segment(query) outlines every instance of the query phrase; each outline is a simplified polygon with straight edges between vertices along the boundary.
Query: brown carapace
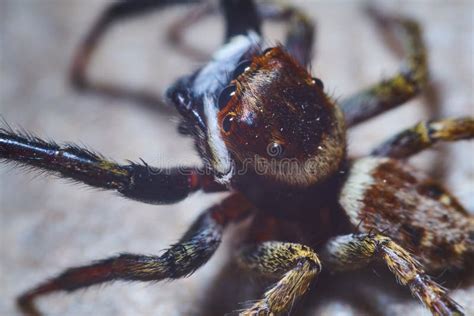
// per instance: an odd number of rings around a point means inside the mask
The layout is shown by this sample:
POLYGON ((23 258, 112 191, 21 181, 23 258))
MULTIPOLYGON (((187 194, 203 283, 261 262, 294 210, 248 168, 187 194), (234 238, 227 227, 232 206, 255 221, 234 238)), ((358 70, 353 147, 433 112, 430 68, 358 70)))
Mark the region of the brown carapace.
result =
MULTIPOLYGON (((8 129, 0 130, 0 158, 4 161, 37 168, 99 188, 114 190, 126 197, 148 203, 167 204, 182 200, 197 189, 207 192, 228 191, 229 195, 220 203, 203 212, 180 240, 160 255, 123 254, 86 265, 69 269, 22 294, 17 301, 24 314, 39 315, 33 301, 44 295, 61 291, 71 292, 83 288, 116 280, 137 281, 157 281, 188 276, 207 261, 218 248, 224 229, 230 224, 251 216, 249 232, 236 259, 242 267, 279 280, 263 294, 262 298, 240 311, 240 315, 275 315, 287 312, 298 297, 302 296, 322 271, 339 271, 359 268, 378 260, 435 315, 462 315, 463 308, 449 297, 446 290, 431 279, 425 271, 434 272, 452 267, 463 268, 474 255, 474 219, 449 192, 434 180, 408 166, 405 159, 439 141, 452 141, 474 138, 474 119, 470 117, 423 122, 398 134, 376 148, 367 157, 351 158, 346 156, 346 129, 401 104, 422 92, 428 80, 425 52, 420 30, 416 22, 404 17, 392 17, 370 8, 369 13, 379 28, 396 36, 405 53, 404 65, 400 72, 365 90, 338 103, 325 93, 323 83, 308 72, 313 38, 312 21, 295 8, 269 2, 256 4, 249 1, 220 1, 227 27, 225 44, 204 67, 178 80, 167 92, 168 99, 182 116, 180 132, 194 137, 196 147, 203 159, 204 167, 154 168, 144 163, 120 165, 88 150, 74 145, 63 146, 8 129), (284 45, 264 49, 260 30, 262 18, 288 20, 289 31, 284 45)), ((112 3, 88 35, 75 60, 72 73, 73 83, 85 90, 149 102, 157 99, 118 87, 90 81, 85 75, 87 66, 97 44, 110 25, 120 19, 179 1, 136 1, 112 3)))
POLYGON ((340 166, 345 157, 345 124, 341 111, 324 92, 317 79, 313 79, 306 69, 295 60, 282 47, 268 48, 263 54, 255 56, 242 73, 229 83, 235 88, 235 92, 225 106, 219 113, 219 120, 222 124, 221 133, 226 146, 237 163, 247 163, 246 167, 265 167, 269 167, 261 172, 272 181, 291 186, 307 187, 324 180, 334 173, 340 166), (227 121, 231 122, 227 129, 227 121))

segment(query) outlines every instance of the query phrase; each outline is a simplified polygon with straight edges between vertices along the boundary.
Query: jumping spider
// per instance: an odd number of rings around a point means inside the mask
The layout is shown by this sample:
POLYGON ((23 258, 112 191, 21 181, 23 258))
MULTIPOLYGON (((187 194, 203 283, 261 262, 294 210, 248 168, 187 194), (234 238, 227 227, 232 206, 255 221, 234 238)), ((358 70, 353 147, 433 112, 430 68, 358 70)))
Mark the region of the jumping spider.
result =
MULTIPOLYGON (((36 298, 58 291, 70 292, 93 285, 116 280, 139 281, 156 281, 188 276, 208 260, 218 247, 225 226, 252 216, 245 247, 239 252, 238 261, 243 267, 281 279, 257 301, 239 313, 243 315, 266 315, 283 313, 303 294, 323 268, 336 271, 358 268, 379 259, 434 315, 460 315, 462 308, 447 295, 446 290, 430 279, 424 270, 434 271, 450 267, 463 267, 474 254, 474 219, 447 190, 433 180, 408 166, 404 160, 440 141, 453 141, 472 138, 474 134, 474 118, 468 117, 422 122, 398 134, 375 148, 369 156, 357 159, 346 156, 346 129, 410 100, 422 91, 428 80, 426 55, 418 24, 411 19, 386 15, 374 9, 368 10, 379 28, 396 35, 405 52, 404 66, 400 72, 378 84, 337 103, 326 94, 321 79, 311 77, 307 69, 310 60, 313 37, 313 24, 303 13, 294 8, 275 4, 222 0, 221 7, 226 21, 226 39, 224 45, 207 64, 190 75, 180 78, 166 93, 168 102, 174 105, 182 117, 180 132, 194 137, 196 148, 203 160, 203 167, 155 168, 143 163, 120 165, 86 149, 73 145, 61 145, 7 128, 0 130, 0 159, 40 169, 99 188, 114 190, 128 198, 152 204, 169 204, 182 200, 195 191, 213 192, 228 191, 229 195, 220 203, 203 212, 180 241, 158 256, 123 254, 67 270, 22 294, 17 303, 25 315, 40 314, 33 304, 36 298), (260 29, 262 19, 288 19, 289 32, 284 46, 264 47, 260 29)), ((75 87, 111 95, 130 96, 127 91, 113 86, 90 82, 85 75, 89 60, 102 36, 111 24, 129 16, 183 1, 166 1, 137 0, 113 3, 103 14, 87 37, 73 64, 72 77, 75 87)), ((136 94, 131 96, 153 103, 159 101, 150 96, 136 94)))

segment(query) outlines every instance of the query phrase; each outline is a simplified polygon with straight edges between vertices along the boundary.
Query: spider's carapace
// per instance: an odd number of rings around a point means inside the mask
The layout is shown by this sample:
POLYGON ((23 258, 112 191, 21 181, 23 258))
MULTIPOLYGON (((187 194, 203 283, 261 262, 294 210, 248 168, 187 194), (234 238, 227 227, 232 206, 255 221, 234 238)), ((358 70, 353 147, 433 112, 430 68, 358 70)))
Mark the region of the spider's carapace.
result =
MULTIPOLYGON (((229 83, 236 88, 226 105, 220 110, 218 120, 221 124, 221 136, 234 161, 238 164, 237 168, 250 167, 251 171, 256 172, 273 182, 280 182, 283 186, 308 187, 326 179, 338 170, 345 157, 345 123, 340 109, 324 92, 318 80, 312 78, 309 72, 280 47, 266 49, 264 54, 253 57, 247 68, 229 83), (230 120, 229 128, 225 125, 230 120)), ((228 93, 227 89, 221 93, 228 93)))

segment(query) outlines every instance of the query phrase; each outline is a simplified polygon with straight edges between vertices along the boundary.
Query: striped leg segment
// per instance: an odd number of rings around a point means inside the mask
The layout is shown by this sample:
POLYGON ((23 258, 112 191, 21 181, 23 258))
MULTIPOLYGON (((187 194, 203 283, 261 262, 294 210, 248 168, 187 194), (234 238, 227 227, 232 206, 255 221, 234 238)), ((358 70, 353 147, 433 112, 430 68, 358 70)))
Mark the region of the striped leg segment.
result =
POLYGON ((432 146, 440 141, 454 141, 470 139, 474 138, 474 117, 462 117, 455 119, 446 119, 431 121, 427 121, 421 122, 414 126, 401 132, 379 145, 372 151, 372 155, 389 157, 399 159, 406 158, 432 146))
POLYGON ((191 274, 208 260, 214 253, 220 243, 223 230, 228 223, 237 221, 245 217, 250 211, 252 207, 241 195, 235 194, 227 198, 220 204, 210 208, 201 215, 179 241, 168 249, 160 256, 149 256, 133 254, 123 254, 95 262, 89 265, 68 269, 58 276, 43 283, 21 295, 18 299, 18 304, 21 310, 27 315, 40 315, 33 303, 37 298, 50 293, 62 291, 71 292, 94 285, 117 280, 132 281, 158 281, 166 279, 175 279, 187 276, 191 274))
POLYGON ((62 146, 30 135, 17 133, 11 130, 0 129, 0 161, 13 162, 35 169, 47 171, 51 173, 96 187, 105 189, 116 190, 125 197, 153 204, 168 204, 182 200, 192 192, 201 189, 208 191, 221 191, 227 189, 213 181, 212 176, 197 168, 178 168, 162 169, 149 166, 145 163, 140 164, 132 163, 125 165, 121 165, 106 159, 101 155, 72 144, 62 146))
POLYGON ((282 313, 289 309, 295 300, 306 292, 312 281, 321 270, 321 265, 317 255, 311 248, 300 244, 273 241, 271 242, 266 242, 250 247, 244 249, 239 258, 239 264, 245 268, 253 270, 263 275, 271 277, 281 277, 281 279, 267 291, 265 292, 264 297, 249 308, 240 312, 240 315, 246 316, 255 315, 272 315, 282 313))
POLYGON ((425 273, 420 264, 412 257, 410 253, 394 242, 388 237, 378 234, 352 234, 337 237, 330 240, 326 246, 322 255, 324 263, 328 265, 329 269, 342 271, 354 269, 368 264, 375 259, 379 259, 383 261, 401 284, 408 286, 413 295, 423 302, 424 305, 435 315, 463 315, 458 304, 447 295, 446 290, 432 280, 425 273))
POLYGON ((353 126, 368 119, 402 104, 418 95, 427 84, 428 78, 427 57, 419 25, 414 21, 408 18, 387 16, 374 9, 369 9, 369 13, 374 19, 378 27, 391 35, 396 37, 402 46, 405 56, 401 71, 392 77, 386 79, 342 101, 341 106, 346 118, 347 126, 353 126))

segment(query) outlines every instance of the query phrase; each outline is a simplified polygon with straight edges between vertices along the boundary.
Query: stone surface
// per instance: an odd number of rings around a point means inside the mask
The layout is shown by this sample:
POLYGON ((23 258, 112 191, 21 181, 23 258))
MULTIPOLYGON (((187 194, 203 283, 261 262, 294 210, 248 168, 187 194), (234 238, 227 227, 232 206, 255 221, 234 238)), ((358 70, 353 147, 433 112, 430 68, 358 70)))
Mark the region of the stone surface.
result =
MULTIPOLYGON (((76 94, 68 85, 66 76, 70 60, 80 40, 107 1, 53 0, 0 0, 0 113, 7 122, 48 138, 84 144, 120 161, 142 158, 154 166, 200 163, 190 140, 180 137, 176 131, 176 120, 125 101, 76 94)), ((196 194, 181 203, 168 206, 151 206, 123 199, 110 192, 101 192, 53 178, 2 166, 0 170, 0 294, 0 315, 16 315, 13 298, 20 292, 65 268, 121 252, 156 253, 177 239, 201 210, 219 199, 220 195, 196 194)), ((209 263, 190 278, 157 284, 116 284, 94 288, 71 295, 54 295, 41 300, 39 308, 51 315, 218 315, 240 308, 239 300, 255 299, 264 282, 257 278, 244 276, 229 264, 236 234, 234 228, 225 238, 223 246, 209 263)), ((414 1, 390 2, 380 3, 389 10, 414 16, 422 24, 429 52, 432 77, 437 89, 440 107, 432 113, 421 98, 351 131, 349 150, 354 155, 363 155, 375 144, 397 131, 431 115, 446 116, 473 115, 473 35, 474 7, 472 1, 414 1)), ((312 72, 324 80, 326 88, 336 97, 343 97, 397 70, 398 60, 391 55, 356 1, 297 1, 318 24, 318 38, 312 72)), ((141 19, 131 20, 113 29, 94 61, 91 74, 96 77, 161 92, 178 77, 191 71, 203 63, 180 55, 163 41, 166 28, 189 8, 175 8, 164 13, 151 14, 141 19)), ((310 307, 295 309, 297 315, 427 315, 423 308, 380 269, 376 269, 380 277, 371 271, 349 273, 318 281, 315 292, 302 302, 310 307)), ((444 181, 470 210, 474 210, 474 187, 473 143, 460 143, 431 150, 412 160, 414 164, 437 175, 446 174, 444 181)), ((186 36, 190 42, 210 53, 218 47, 223 34, 221 18, 213 17, 202 22, 186 36)), ((455 287, 453 295, 474 316, 474 287, 461 278, 449 287, 455 287)), ((264 28, 271 44, 281 40, 284 28, 279 24, 268 24, 264 28)))

